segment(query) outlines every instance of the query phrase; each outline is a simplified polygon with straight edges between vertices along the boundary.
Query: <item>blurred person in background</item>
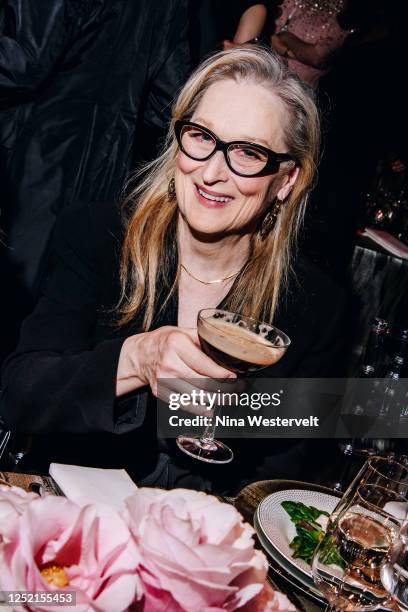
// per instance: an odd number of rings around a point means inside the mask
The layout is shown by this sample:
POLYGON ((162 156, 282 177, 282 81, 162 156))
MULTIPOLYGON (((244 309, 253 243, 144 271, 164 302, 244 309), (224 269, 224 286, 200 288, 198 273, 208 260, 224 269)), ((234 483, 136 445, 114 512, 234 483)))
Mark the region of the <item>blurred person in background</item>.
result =
POLYGON ((1 250, 3 287, 7 287, 2 302, 1 330, 2 342, 0 360, 15 344, 21 319, 30 311, 37 298, 43 277, 55 221, 60 212, 80 200, 112 200, 120 193, 127 173, 136 160, 155 156, 157 143, 169 119, 172 99, 189 74, 186 0, 140 0, 136 3, 117 0, 45 0, 41 2, 6 0, 2 5, 0 36, 0 149, 1 223, 4 234, 1 250))
POLYGON ((317 87, 320 77, 328 72, 332 59, 345 42, 349 32, 341 27, 338 18, 347 6, 347 0, 269 0, 265 6, 255 8, 242 14, 240 22, 231 40, 224 41, 224 48, 230 48, 246 42, 261 42, 271 45, 273 49, 287 60, 289 68, 313 88, 317 87))
POLYGON ((271 38, 271 43, 274 50, 287 59, 289 68, 298 74, 300 78, 314 88, 318 86, 319 80, 329 69, 333 57, 342 46, 350 33, 340 26, 338 17, 347 5, 347 0, 283 0, 281 7, 281 13, 275 22, 275 31, 271 38))

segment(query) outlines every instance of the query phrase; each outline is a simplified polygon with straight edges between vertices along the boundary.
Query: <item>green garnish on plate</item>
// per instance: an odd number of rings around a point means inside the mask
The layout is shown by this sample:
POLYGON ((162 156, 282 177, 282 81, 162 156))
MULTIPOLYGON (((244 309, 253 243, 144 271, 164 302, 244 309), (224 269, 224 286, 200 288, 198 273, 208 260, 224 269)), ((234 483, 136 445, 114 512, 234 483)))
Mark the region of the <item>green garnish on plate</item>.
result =
MULTIPOLYGON (((293 558, 297 558, 305 560, 310 565, 315 549, 325 535, 324 529, 316 520, 322 516, 330 517, 329 513, 318 509, 312 506, 307 506, 301 502, 284 501, 281 505, 289 515, 291 520, 295 525, 297 534, 290 544, 290 548, 294 551, 293 558)), ((343 565, 342 561, 334 547, 329 543, 322 552, 324 554, 327 564, 343 565)))

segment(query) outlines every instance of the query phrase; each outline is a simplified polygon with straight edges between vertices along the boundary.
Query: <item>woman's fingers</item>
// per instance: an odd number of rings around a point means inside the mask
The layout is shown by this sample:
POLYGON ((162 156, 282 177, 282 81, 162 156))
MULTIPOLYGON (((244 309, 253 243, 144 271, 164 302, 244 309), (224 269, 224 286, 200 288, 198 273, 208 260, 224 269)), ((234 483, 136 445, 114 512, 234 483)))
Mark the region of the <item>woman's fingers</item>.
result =
POLYGON ((122 395, 148 384, 156 396, 158 392, 158 380, 163 379, 180 379, 185 380, 197 378, 202 379, 227 379, 236 378, 235 374, 217 364, 202 351, 196 329, 180 329, 169 325, 152 331, 134 335, 127 338, 123 344, 119 360, 117 376, 117 396, 122 395))
POLYGON ((201 350, 191 339, 186 337, 187 342, 185 343, 181 341, 177 344, 176 351, 180 359, 196 374, 205 376, 211 378, 217 378, 221 379, 228 378, 236 378, 236 374, 216 363, 201 350))
POLYGON ((197 328, 179 328, 179 330, 189 336, 194 343, 195 344, 199 347, 200 347, 200 341, 198 335, 197 328))

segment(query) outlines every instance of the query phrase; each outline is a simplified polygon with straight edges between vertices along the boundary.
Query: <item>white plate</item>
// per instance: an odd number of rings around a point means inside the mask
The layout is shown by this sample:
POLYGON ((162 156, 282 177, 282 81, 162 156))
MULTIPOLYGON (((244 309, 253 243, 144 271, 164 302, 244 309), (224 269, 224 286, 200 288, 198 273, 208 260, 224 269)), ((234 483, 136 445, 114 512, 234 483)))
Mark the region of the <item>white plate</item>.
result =
MULTIPOLYGON (((294 575, 299 578, 299 570, 312 581, 312 574, 310 565, 302 559, 294 559, 290 543, 296 535, 296 529, 288 514, 281 505, 283 501, 301 502, 306 505, 315 507, 331 514, 339 501, 338 497, 316 491, 306 490, 282 490, 267 496, 257 508, 257 521, 259 529, 279 554, 281 558, 271 555, 288 570, 288 562, 295 570, 294 575)), ((328 517, 319 517, 318 522, 324 525, 328 517)))

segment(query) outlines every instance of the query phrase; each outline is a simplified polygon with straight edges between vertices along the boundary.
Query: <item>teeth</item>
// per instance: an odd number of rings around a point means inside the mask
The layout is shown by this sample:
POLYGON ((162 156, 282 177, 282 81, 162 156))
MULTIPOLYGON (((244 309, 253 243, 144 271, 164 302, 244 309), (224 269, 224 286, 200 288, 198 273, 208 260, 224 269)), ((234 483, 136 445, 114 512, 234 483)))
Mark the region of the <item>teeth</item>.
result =
POLYGON ((200 189, 198 189, 199 193, 205 198, 212 201, 222 202, 223 203, 228 202, 232 199, 231 198, 225 197, 218 197, 208 194, 204 192, 200 189))

